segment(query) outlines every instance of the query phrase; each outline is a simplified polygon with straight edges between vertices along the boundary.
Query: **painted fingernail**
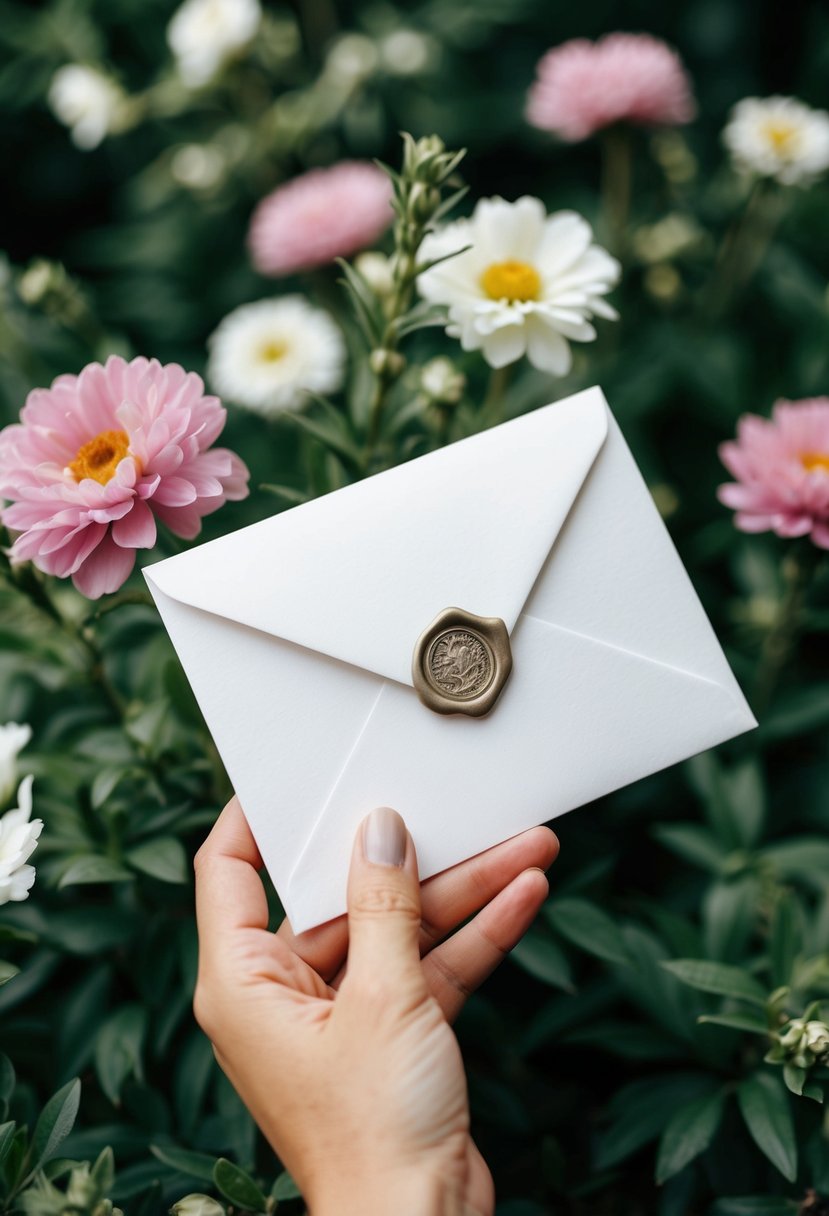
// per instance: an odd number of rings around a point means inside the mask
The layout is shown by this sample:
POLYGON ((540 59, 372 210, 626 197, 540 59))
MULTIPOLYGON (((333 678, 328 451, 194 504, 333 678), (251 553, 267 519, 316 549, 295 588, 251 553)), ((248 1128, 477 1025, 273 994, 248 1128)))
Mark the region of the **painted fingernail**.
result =
POLYGON ((363 833, 363 849, 366 860, 374 864, 396 867, 402 867, 405 861, 407 845, 407 831, 402 817, 391 808, 382 807, 373 810, 364 822, 363 833))

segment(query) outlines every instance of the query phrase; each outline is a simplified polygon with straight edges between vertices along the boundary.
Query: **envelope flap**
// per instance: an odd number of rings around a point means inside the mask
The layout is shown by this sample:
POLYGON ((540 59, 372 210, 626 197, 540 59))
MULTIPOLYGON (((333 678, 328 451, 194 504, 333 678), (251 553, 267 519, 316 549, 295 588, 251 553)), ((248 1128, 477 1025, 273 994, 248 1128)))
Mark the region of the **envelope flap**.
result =
POLYGON ((411 684, 411 653, 421 632, 442 609, 455 605, 481 616, 501 616, 510 632, 607 433, 607 407, 601 390, 594 388, 151 566, 144 572, 149 581, 176 600, 293 642, 405 684, 411 684))

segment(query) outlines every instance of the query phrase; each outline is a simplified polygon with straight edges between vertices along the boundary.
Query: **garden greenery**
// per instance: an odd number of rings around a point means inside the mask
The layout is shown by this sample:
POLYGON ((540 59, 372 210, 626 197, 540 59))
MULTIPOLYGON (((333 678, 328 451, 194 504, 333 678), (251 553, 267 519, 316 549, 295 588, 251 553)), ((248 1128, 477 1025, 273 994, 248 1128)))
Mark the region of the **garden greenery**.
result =
POLYGON ((581 34, 604 35, 605 7, 591 2, 565 14, 530 0, 393 4, 220 0, 206 23, 203 0, 53 0, 41 6, 0 2, 0 134, 10 175, 0 268, 0 426, 14 425, 29 392, 98 362, 107 366, 31 399, 27 436, 5 429, 0 445, 4 521, 0 589, 0 1214, 302 1213, 304 1203, 220 1070, 190 1011, 197 962, 190 859, 231 792, 221 761, 132 560, 155 560, 202 536, 211 538, 599 382, 604 389, 760 722, 759 730, 566 816, 549 899, 536 925, 460 1020, 476 1138, 495 1175, 501 1216, 616 1213, 668 1216, 815 1216, 829 1205, 829 750, 829 562, 829 318, 827 16, 816 3, 799 9, 801 55, 766 78, 750 5, 695 0, 676 15, 646 4, 655 38, 567 46, 541 61, 543 52, 581 34), (210 431, 175 430, 186 478, 169 445, 137 457, 137 418, 120 414, 76 442, 42 419, 106 382, 118 409, 126 382, 171 412, 186 397, 210 431), (315 225, 275 193, 246 244, 251 214, 284 183, 340 161, 363 163, 359 172, 303 179, 302 191, 331 217, 315 225), (486 221, 492 262, 462 288, 466 235, 477 241, 486 221), (72 523, 43 506, 46 485, 72 505, 72 523), (47 469, 37 444, 61 441, 68 454, 47 469), (570 286, 543 278, 553 259, 570 286), (221 378, 227 422, 210 396, 221 378), (295 228, 265 231, 274 214, 295 228))

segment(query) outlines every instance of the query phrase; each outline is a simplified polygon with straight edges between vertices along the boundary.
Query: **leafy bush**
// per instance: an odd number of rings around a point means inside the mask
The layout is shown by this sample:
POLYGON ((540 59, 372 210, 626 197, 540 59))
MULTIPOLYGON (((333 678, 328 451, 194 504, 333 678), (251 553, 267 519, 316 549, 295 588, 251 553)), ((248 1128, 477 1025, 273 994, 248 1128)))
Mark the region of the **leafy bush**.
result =
MULTIPOLYGON (((520 948, 460 1019, 478 1141, 496 1176, 502 1216, 605 1212, 747 1216, 818 1213, 829 1200, 829 1144, 822 1104, 829 1073, 828 577, 810 540, 742 534, 714 495, 725 476, 716 453, 744 412, 829 392, 827 184, 750 186, 730 165, 719 140, 731 104, 747 94, 794 93, 825 106, 829 27, 822 7, 809 3, 763 26, 740 0, 695 0, 674 12, 650 3, 622 16, 676 43, 694 79, 701 115, 689 128, 631 132, 626 149, 608 141, 600 185, 600 141, 564 146, 526 125, 523 100, 541 52, 568 37, 605 32, 607 7, 592 2, 568 13, 529 0, 476 3, 268 5, 255 41, 240 46, 202 87, 186 87, 165 43, 168 0, 58 0, 43 6, 0 4, 4 163, 19 166, 7 190, 0 320, 0 422, 13 423, 29 389, 111 354, 147 354, 203 372, 210 333, 240 303, 299 290, 333 313, 346 336, 351 366, 345 391, 269 419, 230 400, 225 442, 251 465, 251 496, 206 519, 204 536, 216 535, 589 385, 602 384, 761 724, 758 732, 608 797, 557 823, 563 846, 548 906, 520 948), (574 350, 573 370, 558 380, 522 361, 509 378, 451 340, 413 290, 420 237, 443 205, 463 212, 461 172, 473 196, 535 194, 552 210, 575 207, 623 261, 618 323, 574 350), (275 285, 251 270, 244 239, 252 206, 279 182, 309 167, 358 156, 400 165, 399 128, 469 149, 463 162, 442 161, 422 200, 410 158, 441 148, 408 142, 395 231, 381 247, 398 251, 390 302, 367 262, 321 268, 275 285), (111 79, 109 132, 68 134, 49 112, 56 70, 77 61, 111 79)), ((44 821, 32 896, 0 909, 0 1212, 131 1213, 302 1210, 301 1200, 217 1066, 190 1010, 197 958, 189 860, 230 792, 225 772, 138 574, 117 595, 91 603, 62 581, 4 561, 0 575, 0 701, 3 719, 32 725, 17 770, 34 774, 34 814, 44 821)), ((153 556, 175 551, 181 542, 163 530, 153 556)))

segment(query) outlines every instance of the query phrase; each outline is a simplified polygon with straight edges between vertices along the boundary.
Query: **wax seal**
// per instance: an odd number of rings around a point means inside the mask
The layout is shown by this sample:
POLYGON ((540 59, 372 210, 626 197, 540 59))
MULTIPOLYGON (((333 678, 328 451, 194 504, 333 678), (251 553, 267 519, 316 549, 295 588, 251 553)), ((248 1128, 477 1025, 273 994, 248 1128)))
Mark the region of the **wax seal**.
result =
POLYGON ((437 713, 482 716, 492 710, 513 667, 509 636, 505 623, 499 618, 478 616, 465 610, 452 607, 443 610, 420 636, 414 650, 412 671, 414 688, 422 702, 437 713))

